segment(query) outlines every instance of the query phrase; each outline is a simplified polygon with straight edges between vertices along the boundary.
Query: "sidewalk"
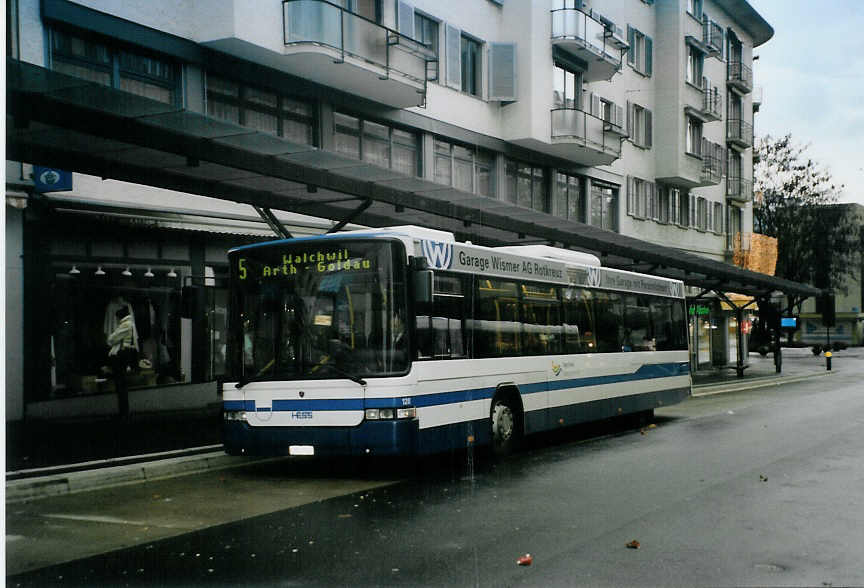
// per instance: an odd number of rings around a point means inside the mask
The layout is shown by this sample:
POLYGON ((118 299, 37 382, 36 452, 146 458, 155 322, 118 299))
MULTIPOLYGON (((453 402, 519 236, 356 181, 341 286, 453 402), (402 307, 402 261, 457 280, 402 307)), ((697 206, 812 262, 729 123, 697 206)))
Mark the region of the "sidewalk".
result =
MULTIPOLYGON (((50 422, 28 423, 26 430, 7 431, 7 501, 24 500, 97 488, 249 464, 250 458, 227 456, 221 449, 220 424, 221 415, 214 407, 205 413, 165 413, 133 416, 130 422, 123 424, 108 419, 70 422, 50 422)), ((809 349, 783 348, 783 374, 776 374, 772 354, 764 357, 752 352, 749 357, 750 364, 743 378, 737 378, 735 370, 725 369, 693 374, 693 397, 773 386, 829 375, 823 356, 813 356, 809 349)), ((857 369, 864 359, 864 347, 835 352, 833 370, 843 370, 846 360, 857 369)))
MULTIPOLYGON (((803 379, 831 374, 826 368, 826 360, 824 356, 814 356, 809 348, 782 348, 782 370, 780 374, 776 373, 773 354, 770 353, 764 357, 754 352, 750 353, 748 359, 749 364, 742 378, 737 377, 736 370, 727 368, 693 373, 693 396, 748 389, 793 382, 803 379)), ((833 369, 838 369, 838 361, 842 363, 847 358, 864 358, 864 348, 852 348, 834 353, 833 369)))

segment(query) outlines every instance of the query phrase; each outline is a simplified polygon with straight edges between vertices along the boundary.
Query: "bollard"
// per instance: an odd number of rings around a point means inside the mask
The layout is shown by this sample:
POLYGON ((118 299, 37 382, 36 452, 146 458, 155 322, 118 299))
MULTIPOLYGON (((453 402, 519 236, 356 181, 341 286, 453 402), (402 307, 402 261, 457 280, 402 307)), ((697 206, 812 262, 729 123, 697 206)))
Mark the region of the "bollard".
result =
POLYGON ((829 350, 825 352, 826 364, 826 370, 830 372, 832 368, 831 363, 832 359, 832 354, 829 350))

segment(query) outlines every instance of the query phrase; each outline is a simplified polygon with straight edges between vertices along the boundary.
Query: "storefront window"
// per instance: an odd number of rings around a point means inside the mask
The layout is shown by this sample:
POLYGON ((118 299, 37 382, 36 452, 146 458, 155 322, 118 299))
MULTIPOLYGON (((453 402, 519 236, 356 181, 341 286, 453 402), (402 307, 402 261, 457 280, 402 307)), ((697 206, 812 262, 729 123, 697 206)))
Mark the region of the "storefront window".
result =
POLYGON ((132 318, 131 357, 126 374, 128 389, 142 388, 190 381, 185 354, 191 347, 191 330, 182 324, 181 285, 190 272, 189 267, 155 268, 146 266, 108 267, 79 264, 69 265, 64 263, 53 266, 52 307, 43 309, 37 319, 45 336, 41 341, 50 370, 36 370, 44 374, 36 392, 42 399, 115 392, 111 358, 112 346, 108 343, 122 319, 117 314, 128 311, 132 318))

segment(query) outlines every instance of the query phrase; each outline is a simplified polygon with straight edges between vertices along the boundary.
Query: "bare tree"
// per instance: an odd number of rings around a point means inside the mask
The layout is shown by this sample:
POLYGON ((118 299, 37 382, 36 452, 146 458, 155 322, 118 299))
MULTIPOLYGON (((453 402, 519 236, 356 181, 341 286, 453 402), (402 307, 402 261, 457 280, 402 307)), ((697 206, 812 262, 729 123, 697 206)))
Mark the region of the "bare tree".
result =
POLYGON ((754 229, 758 232, 778 239, 777 275, 792 280, 811 284, 820 288, 844 290, 844 281, 849 271, 858 260, 861 240, 860 228, 846 206, 838 203, 838 195, 843 186, 835 184, 829 172, 804 154, 808 146, 795 144, 790 135, 777 139, 769 135, 759 139, 756 147, 757 163, 754 167, 754 229))

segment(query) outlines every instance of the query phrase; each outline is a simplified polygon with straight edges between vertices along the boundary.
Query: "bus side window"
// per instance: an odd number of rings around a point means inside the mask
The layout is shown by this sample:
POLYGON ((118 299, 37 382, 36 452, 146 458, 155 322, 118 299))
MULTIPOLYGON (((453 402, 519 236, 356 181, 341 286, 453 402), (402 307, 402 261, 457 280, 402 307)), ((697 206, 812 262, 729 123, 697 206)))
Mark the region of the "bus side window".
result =
POLYGON ((497 280, 482 279, 477 281, 477 288, 475 294, 474 334, 475 356, 479 358, 488 357, 517 356, 520 352, 520 342, 521 326, 519 320, 518 292, 516 283, 497 280))
POLYGON ((462 358, 467 357, 464 332, 465 322, 465 301, 462 278, 436 272, 433 302, 431 306, 431 314, 417 317, 416 328, 418 343, 418 359, 439 359, 462 358))
POLYGON ((563 293, 564 305, 565 353, 594 353, 598 351, 596 334, 597 330, 592 292, 578 288, 566 288, 563 293))
POLYGON ((625 345, 624 334, 621 325, 623 317, 621 298, 617 293, 596 291, 593 294, 595 318, 597 322, 597 346, 599 352, 620 352, 625 345))

